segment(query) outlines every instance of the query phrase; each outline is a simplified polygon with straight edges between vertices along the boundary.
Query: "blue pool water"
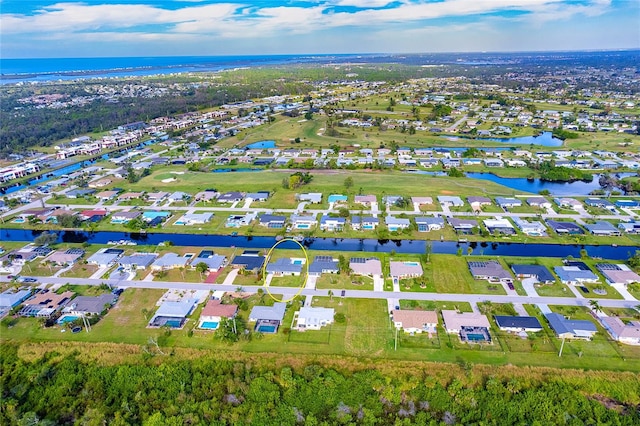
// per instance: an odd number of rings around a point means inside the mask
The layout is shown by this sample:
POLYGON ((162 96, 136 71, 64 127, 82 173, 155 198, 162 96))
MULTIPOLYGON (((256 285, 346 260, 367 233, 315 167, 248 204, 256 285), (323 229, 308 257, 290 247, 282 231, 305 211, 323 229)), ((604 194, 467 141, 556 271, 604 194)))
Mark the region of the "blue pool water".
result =
POLYGON ((468 341, 485 341, 486 339, 484 335, 482 334, 474 334, 470 333, 466 335, 468 341))
POLYGON ((77 316, 69 315, 65 315, 61 317, 57 320, 58 325, 59 324, 64 324, 75 321, 76 320, 80 317, 77 316))
POLYGON ((303 261, 301 260, 297 259, 293 261, 292 264, 297 265, 302 265, 303 263, 303 261))
POLYGON ((200 328, 205 329, 209 329, 214 330, 218 328, 218 322, 210 321, 204 321, 200 326, 200 328))
POLYGON ((275 148, 276 144, 274 140, 263 140, 265 141, 261 141, 250 144, 245 147, 248 149, 266 149, 275 148))
POLYGON ((165 322, 165 325, 172 328, 178 328, 181 326, 182 322, 179 320, 169 320, 165 322))
POLYGON ((259 325, 256 329, 256 331, 264 333, 272 333, 270 334, 276 333, 277 327, 273 325, 259 325))

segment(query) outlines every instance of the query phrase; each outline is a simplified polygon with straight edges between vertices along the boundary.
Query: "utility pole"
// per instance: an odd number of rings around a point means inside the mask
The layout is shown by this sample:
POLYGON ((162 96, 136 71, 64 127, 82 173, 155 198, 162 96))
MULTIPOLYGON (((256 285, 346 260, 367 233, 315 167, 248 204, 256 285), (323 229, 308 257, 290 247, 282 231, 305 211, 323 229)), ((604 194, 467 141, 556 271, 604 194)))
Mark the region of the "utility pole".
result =
POLYGON ((561 357, 562 355, 564 345, 565 341, 565 339, 563 336, 561 347, 559 353, 559 355, 557 356, 561 357))
POLYGON ((396 326, 395 333, 395 338, 394 351, 397 351, 398 335, 398 329, 396 326))

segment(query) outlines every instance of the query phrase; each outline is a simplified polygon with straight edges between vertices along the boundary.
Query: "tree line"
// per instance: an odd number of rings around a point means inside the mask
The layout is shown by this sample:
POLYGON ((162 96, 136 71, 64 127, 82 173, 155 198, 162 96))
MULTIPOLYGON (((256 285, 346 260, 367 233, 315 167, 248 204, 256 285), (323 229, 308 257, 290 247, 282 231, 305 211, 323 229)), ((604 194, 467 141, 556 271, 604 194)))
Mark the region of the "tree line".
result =
POLYGON ((381 365, 357 371, 341 371, 315 363, 290 367, 283 363, 255 363, 204 355, 195 362, 165 353, 162 363, 148 355, 139 362, 97 364, 76 352, 65 355, 52 351, 40 358, 28 361, 20 357, 18 344, 5 341, 0 349, 1 385, 0 423, 8 425, 36 424, 41 425, 247 425, 251 424, 306 425, 348 424, 353 425, 528 424, 600 424, 635 425, 640 423, 638 405, 638 380, 615 372, 616 378, 590 381, 578 379, 571 375, 549 374, 540 379, 488 375, 472 378, 470 366, 462 366, 460 377, 445 379, 413 365, 394 373, 384 372, 381 365))

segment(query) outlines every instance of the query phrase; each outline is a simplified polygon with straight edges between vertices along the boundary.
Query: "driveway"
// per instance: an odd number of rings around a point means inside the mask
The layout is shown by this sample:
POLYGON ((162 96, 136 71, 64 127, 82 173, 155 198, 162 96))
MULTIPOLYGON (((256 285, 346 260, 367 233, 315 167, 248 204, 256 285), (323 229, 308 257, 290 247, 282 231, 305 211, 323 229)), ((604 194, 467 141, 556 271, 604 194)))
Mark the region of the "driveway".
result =
POLYGON ((233 283, 239 272, 239 269, 232 269, 229 273, 225 278, 223 282, 223 285, 233 285, 233 283))
POLYGON ((383 292, 384 290, 384 280, 381 276, 377 275, 373 275, 374 292, 383 292))
POLYGON ((308 289, 315 289, 316 287, 316 283, 318 278, 317 276, 307 275, 307 278, 305 288, 308 289))
POLYGON ((536 297, 538 296, 537 292, 535 289, 535 283, 537 282, 535 278, 527 278, 523 280, 522 279, 522 284, 527 296, 536 297))
POLYGON ((612 284, 611 286, 621 294, 625 300, 630 301, 636 301, 638 300, 632 296, 629 292, 624 284, 612 284))

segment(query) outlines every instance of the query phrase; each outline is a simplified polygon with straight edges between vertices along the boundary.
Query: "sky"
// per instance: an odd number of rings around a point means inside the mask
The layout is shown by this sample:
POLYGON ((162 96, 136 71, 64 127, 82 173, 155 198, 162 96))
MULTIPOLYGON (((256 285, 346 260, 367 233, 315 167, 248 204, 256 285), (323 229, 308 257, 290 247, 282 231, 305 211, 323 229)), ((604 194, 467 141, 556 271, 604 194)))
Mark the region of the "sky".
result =
POLYGON ((447 52, 587 50, 640 48, 640 0, 298 0, 282 1, 260 0, 249 1, 237 0, 95 0, 73 1, 25 0, 0 0, 0 57, 5 58, 248 55, 279 54, 372 53, 414 53, 447 52))

